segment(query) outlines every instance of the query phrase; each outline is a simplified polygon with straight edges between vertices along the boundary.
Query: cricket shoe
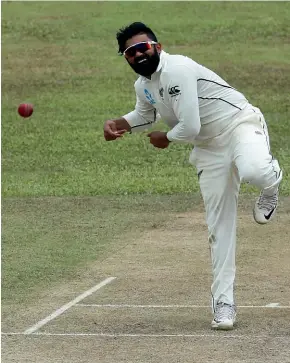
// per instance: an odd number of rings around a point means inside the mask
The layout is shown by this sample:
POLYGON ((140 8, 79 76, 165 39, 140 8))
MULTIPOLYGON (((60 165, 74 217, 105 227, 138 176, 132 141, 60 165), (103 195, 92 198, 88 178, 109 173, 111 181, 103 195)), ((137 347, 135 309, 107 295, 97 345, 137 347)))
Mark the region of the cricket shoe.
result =
POLYGON ((264 194, 262 190, 258 199, 255 204, 253 212, 253 215, 256 222, 260 224, 265 224, 269 222, 273 217, 277 208, 278 204, 278 191, 272 195, 269 196, 264 194))
POLYGON ((216 306, 213 320, 211 324, 212 329, 221 330, 232 330, 234 326, 236 319, 236 306, 233 304, 229 304, 221 302, 219 302, 216 306))

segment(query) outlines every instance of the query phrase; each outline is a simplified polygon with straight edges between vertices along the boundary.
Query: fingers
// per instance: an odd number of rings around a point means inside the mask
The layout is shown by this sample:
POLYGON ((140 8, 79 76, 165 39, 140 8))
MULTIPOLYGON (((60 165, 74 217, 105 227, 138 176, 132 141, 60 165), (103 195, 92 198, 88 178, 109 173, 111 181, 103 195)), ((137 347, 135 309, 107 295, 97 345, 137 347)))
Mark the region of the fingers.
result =
POLYGON ((104 134, 104 137, 106 141, 109 141, 116 140, 117 137, 116 136, 112 136, 107 134, 104 134))
POLYGON ((125 129, 116 131, 112 130, 113 129, 109 127, 105 127, 104 132, 104 137, 106 141, 109 141, 114 140, 123 136, 124 133, 128 131, 125 129))
POLYGON ((105 122, 104 127, 104 137, 107 141, 114 140, 120 136, 117 129, 115 122, 111 120, 109 120, 105 122))
POLYGON ((104 132, 104 136, 107 141, 114 140, 123 136, 124 135, 120 135, 116 133, 108 132, 104 132))
POLYGON ((116 137, 117 138, 122 137, 125 132, 126 134, 127 130, 117 130, 119 131, 112 132, 111 135, 116 137))

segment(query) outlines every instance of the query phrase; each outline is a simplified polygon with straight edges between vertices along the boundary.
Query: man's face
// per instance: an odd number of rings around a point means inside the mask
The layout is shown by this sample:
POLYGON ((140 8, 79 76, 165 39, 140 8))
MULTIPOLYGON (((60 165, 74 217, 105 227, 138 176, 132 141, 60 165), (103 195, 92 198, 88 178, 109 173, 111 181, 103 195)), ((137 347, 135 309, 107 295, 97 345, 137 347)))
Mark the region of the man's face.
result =
POLYGON ((142 44, 139 46, 133 47, 137 44, 143 42, 153 42, 146 34, 138 34, 127 40, 126 45, 125 43, 126 48, 133 46, 125 53, 125 57, 127 61, 133 70, 138 74, 146 77, 150 77, 156 70, 158 66, 160 60, 161 44, 142 44), (148 49, 146 49, 146 45, 148 49))

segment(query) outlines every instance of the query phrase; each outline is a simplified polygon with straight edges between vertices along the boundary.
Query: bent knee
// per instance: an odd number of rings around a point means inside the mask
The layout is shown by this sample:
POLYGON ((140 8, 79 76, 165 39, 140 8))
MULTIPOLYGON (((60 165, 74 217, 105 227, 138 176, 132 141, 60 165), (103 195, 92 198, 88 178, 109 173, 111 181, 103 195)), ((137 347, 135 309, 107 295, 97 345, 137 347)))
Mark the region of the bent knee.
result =
POLYGON ((240 180, 243 182, 247 182, 253 184, 253 185, 262 186, 265 184, 267 185, 269 176, 273 175, 273 168, 271 164, 272 163, 262 163, 258 161, 250 161, 242 166, 240 166, 239 171, 240 180))

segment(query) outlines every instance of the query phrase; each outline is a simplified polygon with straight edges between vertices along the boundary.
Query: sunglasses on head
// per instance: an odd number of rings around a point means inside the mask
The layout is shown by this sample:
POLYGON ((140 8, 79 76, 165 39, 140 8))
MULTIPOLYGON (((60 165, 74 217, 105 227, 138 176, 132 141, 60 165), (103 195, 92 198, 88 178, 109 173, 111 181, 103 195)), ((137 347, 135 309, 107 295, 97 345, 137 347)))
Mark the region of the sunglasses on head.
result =
POLYGON ((132 57, 136 55, 136 52, 144 53, 148 50, 152 48, 152 45, 157 44, 158 44, 157 42, 153 41, 143 41, 145 42, 140 42, 130 46, 126 49, 125 50, 121 55, 123 55, 127 57, 132 57))

